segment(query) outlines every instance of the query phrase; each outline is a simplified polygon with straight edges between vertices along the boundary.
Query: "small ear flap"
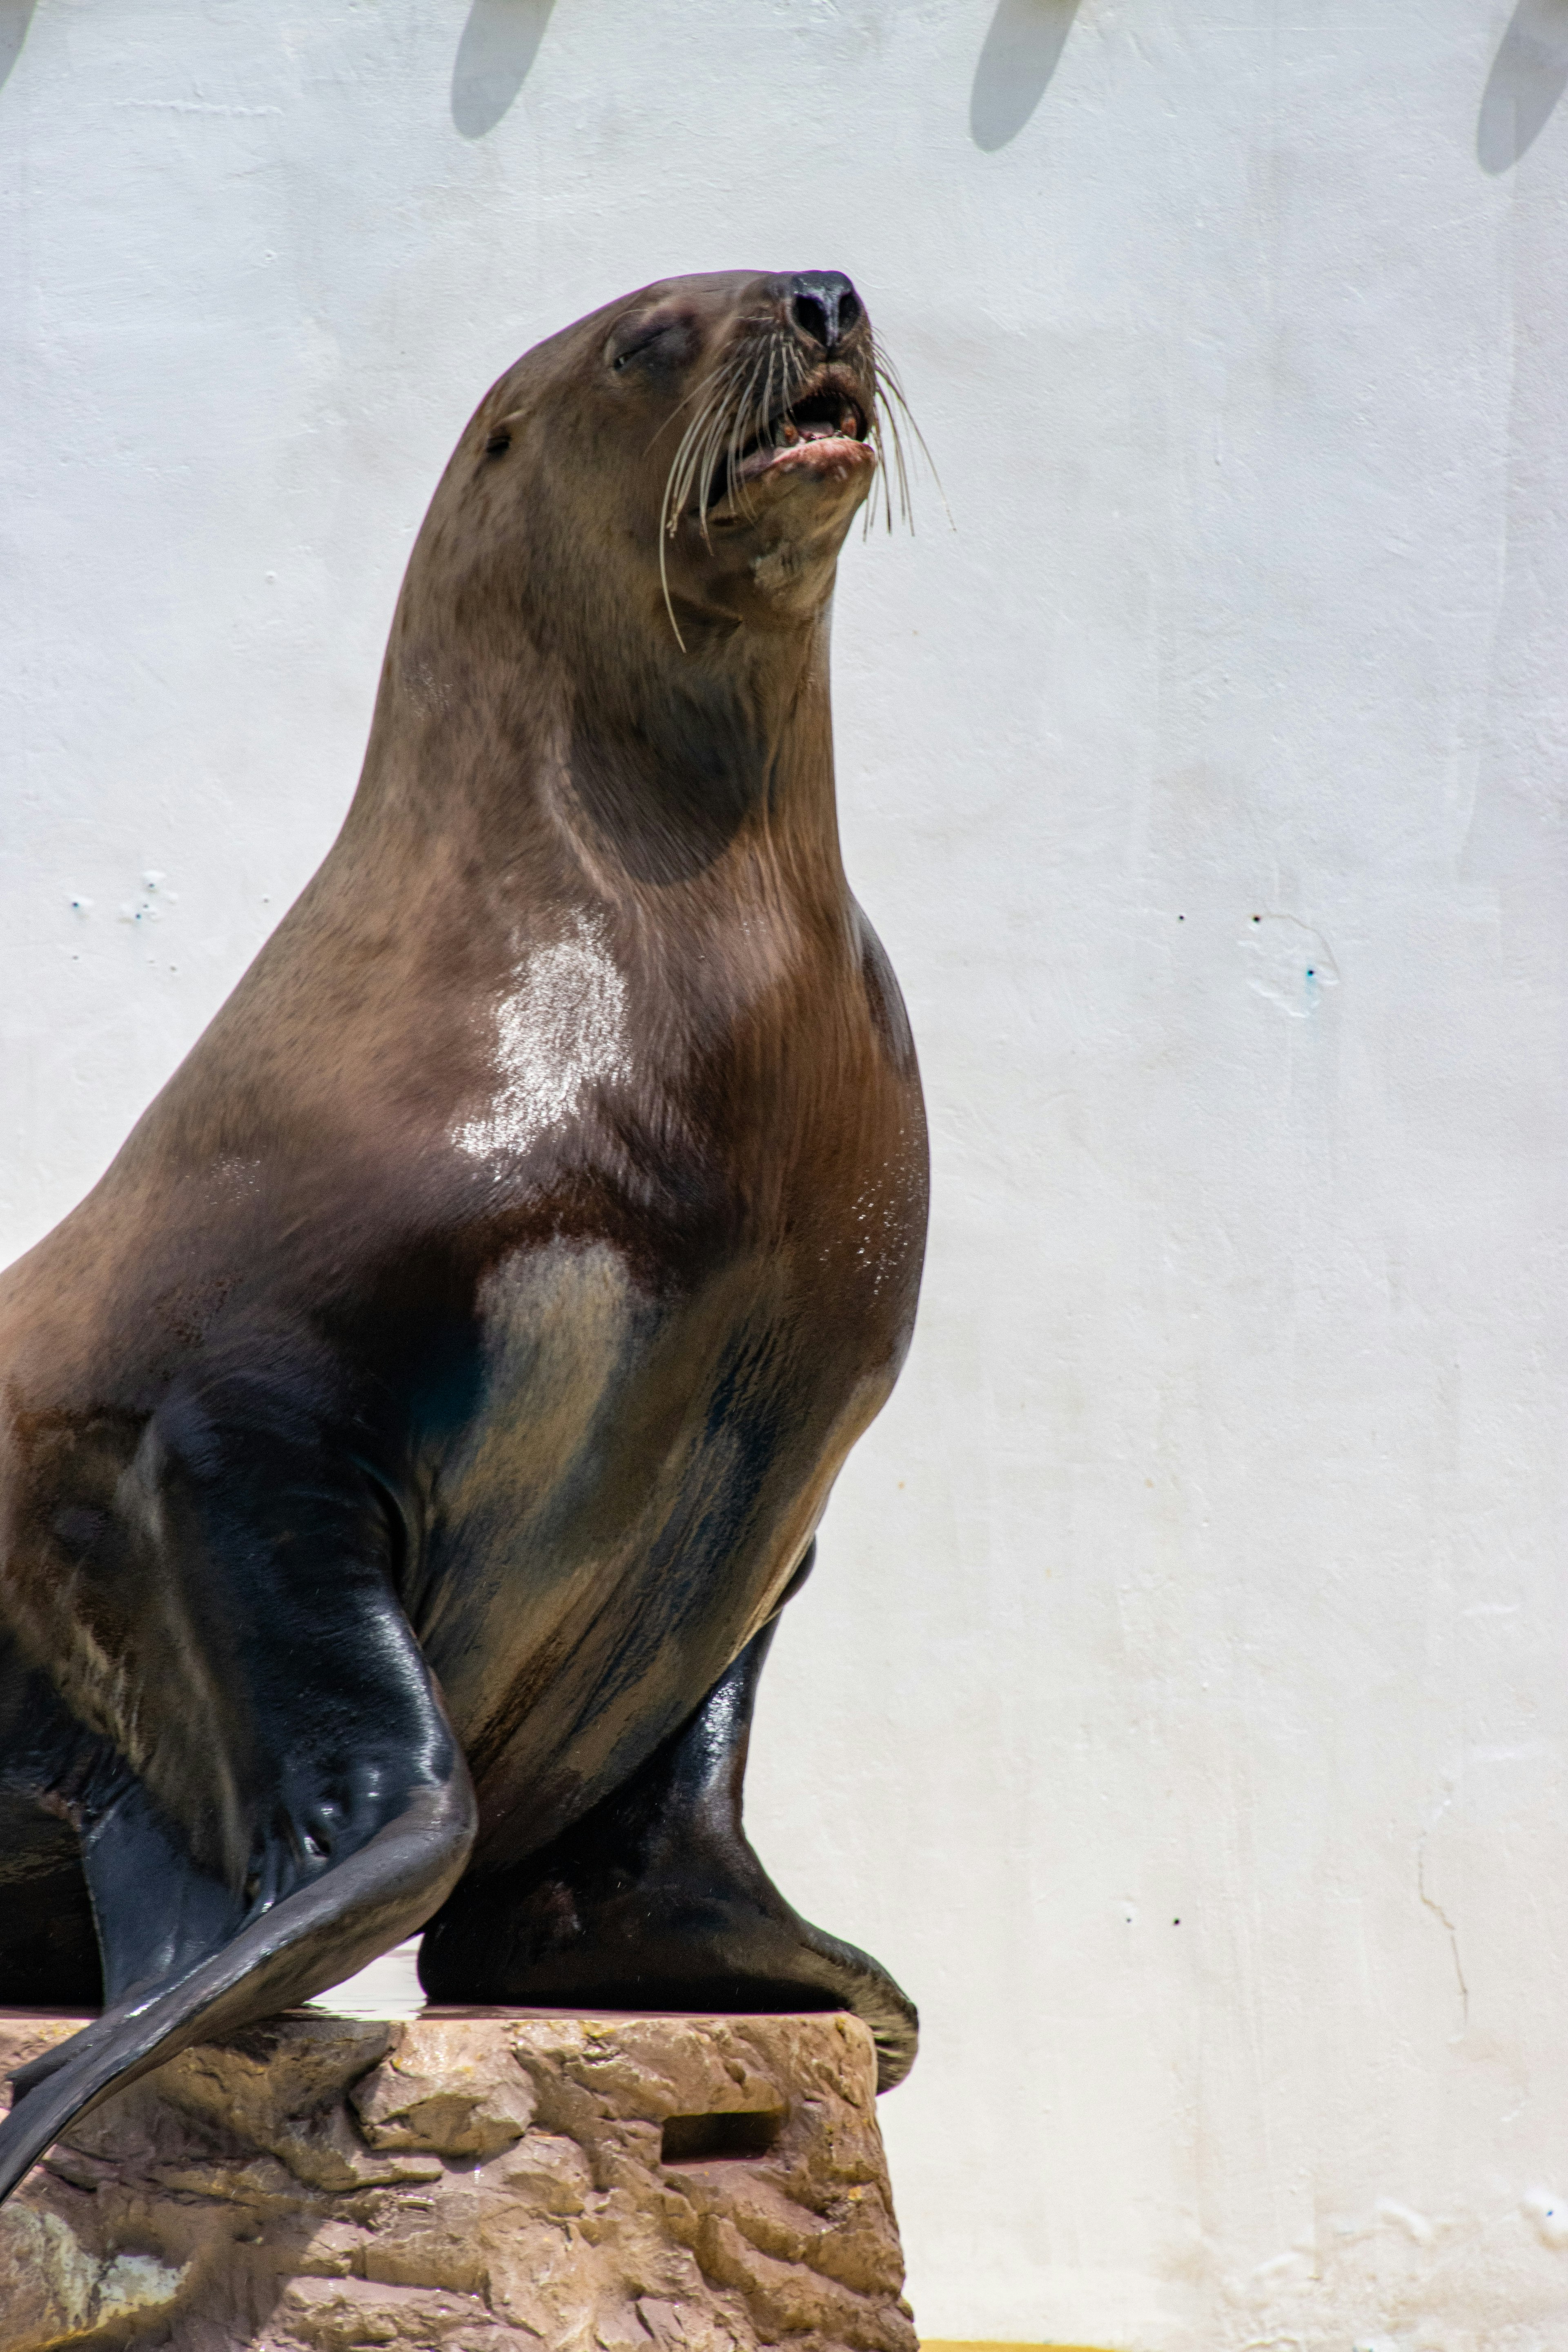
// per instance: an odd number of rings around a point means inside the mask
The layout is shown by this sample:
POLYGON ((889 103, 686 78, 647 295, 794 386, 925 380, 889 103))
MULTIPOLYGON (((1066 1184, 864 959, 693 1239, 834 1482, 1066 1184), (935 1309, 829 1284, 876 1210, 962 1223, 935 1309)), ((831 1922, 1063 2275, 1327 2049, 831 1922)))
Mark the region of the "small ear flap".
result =
POLYGON ((515 409, 491 420, 484 447, 486 460, 501 457, 511 448, 516 430, 526 412, 521 409, 515 409))

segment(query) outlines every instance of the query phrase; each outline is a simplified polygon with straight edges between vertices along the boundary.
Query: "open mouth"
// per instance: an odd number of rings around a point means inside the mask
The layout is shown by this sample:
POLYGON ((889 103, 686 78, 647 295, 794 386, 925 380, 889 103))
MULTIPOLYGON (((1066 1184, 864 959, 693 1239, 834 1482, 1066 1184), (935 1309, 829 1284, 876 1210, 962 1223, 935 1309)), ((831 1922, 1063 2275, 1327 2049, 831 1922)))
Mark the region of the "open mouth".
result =
POLYGON ((780 469, 828 473, 846 471, 875 458, 868 415, 857 393, 846 383, 818 378, 788 406, 781 409, 742 447, 734 478, 742 484, 757 480, 765 474, 780 469))

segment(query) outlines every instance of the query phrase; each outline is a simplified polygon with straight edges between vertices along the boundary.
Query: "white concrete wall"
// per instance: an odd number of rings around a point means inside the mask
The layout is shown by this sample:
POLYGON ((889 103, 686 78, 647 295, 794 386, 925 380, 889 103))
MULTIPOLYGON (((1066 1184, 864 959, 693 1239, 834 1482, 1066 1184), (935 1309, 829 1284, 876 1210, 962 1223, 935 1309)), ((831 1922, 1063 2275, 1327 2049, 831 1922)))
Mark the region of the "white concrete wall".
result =
POLYGON ((1568 1579, 1564 1573, 1563 782, 1568 642, 1568 0, 81 0, 0 1, 0 527, 5 532, 5 1240, 21 1247, 87 1186, 328 845, 353 785, 400 567, 439 467, 478 394, 519 349, 599 301, 667 270, 841 265, 865 290, 937 453, 958 529, 926 498, 917 538, 850 546, 840 599, 837 698, 849 863, 909 992, 934 1112, 937 1202, 921 1330, 900 1392, 839 1490, 817 1579, 780 1640, 752 1780, 757 1840, 802 1907, 885 1955, 922 2001, 926 2054, 884 2112, 926 2333, 1078 2340, 1143 2352, 1559 2352, 1568 2342, 1568 1579))

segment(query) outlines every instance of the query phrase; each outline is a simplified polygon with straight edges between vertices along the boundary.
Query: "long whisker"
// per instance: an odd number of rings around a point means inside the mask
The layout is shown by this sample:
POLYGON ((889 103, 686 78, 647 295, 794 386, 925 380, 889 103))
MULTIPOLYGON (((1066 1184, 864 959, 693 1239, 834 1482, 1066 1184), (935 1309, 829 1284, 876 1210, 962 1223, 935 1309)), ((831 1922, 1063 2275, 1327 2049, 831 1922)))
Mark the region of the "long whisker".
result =
POLYGON ((684 500, 688 457, 690 446, 721 401, 724 371, 720 370, 698 387, 703 395, 701 405, 689 423, 675 453, 667 478, 659 518, 658 537, 661 588, 674 634, 683 652, 687 648, 675 616, 668 585, 667 554, 668 539, 673 535, 684 500))
MULTIPOLYGON (((900 519, 914 528, 910 473, 905 457, 900 422, 907 428, 936 488, 951 528, 955 526, 935 462, 906 398, 896 369, 879 348, 873 351, 873 372, 876 387, 877 436, 880 443, 884 433, 891 447, 898 485, 900 519)), ((883 486, 887 527, 892 529, 892 488, 885 467, 883 486)))
POLYGON ((879 381, 875 391, 879 443, 887 442, 892 460, 891 467, 884 459, 882 482, 885 526, 890 532, 893 520, 893 481, 896 475, 900 520, 909 523, 910 517, 909 476, 897 408, 879 381))
POLYGON ((685 429, 668 474, 659 520, 661 588, 678 643, 687 650, 674 614, 668 576, 668 547, 695 495, 699 524, 705 541, 709 538, 709 519, 715 503, 743 493, 739 479, 741 452, 752 431, 763 428, 771 411, 773 338, 734 352, 708 376, 683 405, 699 403, 685 429), (756 387, 766 367, 769 382, 759 403, 756 387))
POLYGON ((716 379, 714 374, 710 373, 701 379, 657 427, 645 446, 645 450, 650 450, 660 437, 668 431, 681 414, 710 392, 716 379))
POLYGON ((742 414, 749 396, 751 376, 755 367, 752 352, 736 353, 729 370, 722 397, 710 413, 706 428, 694 450, 691 485, 697 491, 700 527, 706 541, 709 530, 708 518, 714 501, 714 486, 721 453, 725 448, 738 415, 742 414))
MULTIPOLYGON (((668 566, 668 548, 686 516, 693 513, 704 542, 710 544, 709 522, 716 507, 731 503, 749 515, 753 511, 750 486, 742 476, 743 453, 750 442, 779 437, 773 428, 789 411, 814 372, 795 338, 776 327, 754 336, 710 372, 658 428, 660 433, 686 419, 667 475, 658 521, 660 584, 672 629, 683 653, 688 649, 674 612, 668 566)), ((912 479, 905 437, 934 482, 951 526, 952 518, 933 459, 891 362, 873 344, 871 354, 871 408, 863 428, 881 460, 880 491, 886 527, 892 529, 895 495, 900 519, 913 528, 912 479)), ((875 520, 875 489, 865 512, 868 531, 875 520)))
POLYGON ((674 614, 668 576, 668 544, 677 530, 694 482, 699 478, 706 445, 716 424, 721 431, 728 402, 740 371, 737 357, 733 355, 700 383, 683 406, 700 396, 700 404, 689 423, 675 453, 667 478, 658 529, 661 588, 674 634, 683 651, 687 649, 674 614))
POLYGON ((752 434, 764 431, 773 414, 773 388, 775 365, 781 348, 781 339, 776 331, 757 352, 743 394, 738 402, 731 420, 725 459, 726 495, 737 500, 748 514, 752 511, 749 492, 740 478, 742 451, 752 434), (765 362, 766 378, 759 397, 756 387, 765 362))
POLYGON ((721 412, 736 370, 732 358, 706 378, 700 389, 703 395, 702 404, 689 422, 674 456, 667 480, 661 526, 672 533, 694 478, 696 452, 717 412, 721 412))
POLYGON ((761 363, 760 354, 749 352, 744 356, 749 364, 736 369, 734 397, 725 416, 715 419, 701 477, 701 520, 705 540, 708 535, 708 519, 714 504, 732 494, 746 417, 752 413, 754 385, 761 363))

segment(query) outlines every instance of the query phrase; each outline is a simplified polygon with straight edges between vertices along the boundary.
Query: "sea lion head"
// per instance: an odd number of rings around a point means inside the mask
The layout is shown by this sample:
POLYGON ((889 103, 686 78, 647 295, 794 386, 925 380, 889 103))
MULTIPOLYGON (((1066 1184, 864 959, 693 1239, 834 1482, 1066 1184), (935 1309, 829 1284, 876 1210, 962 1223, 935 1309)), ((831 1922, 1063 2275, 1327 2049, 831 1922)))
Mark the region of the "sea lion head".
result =
POLYGON ((714 655, 739 635, 808 627, 827 604, 843 537, 879 476, 879 443, 888 426, 883 369, 862 299, 840 271, 723 273, 663 280, 607 306, 529 352, 487 394, 455 455, 447 483, 496 560, 511 549, 533 639, 639 635, 672 652, 714 655))

